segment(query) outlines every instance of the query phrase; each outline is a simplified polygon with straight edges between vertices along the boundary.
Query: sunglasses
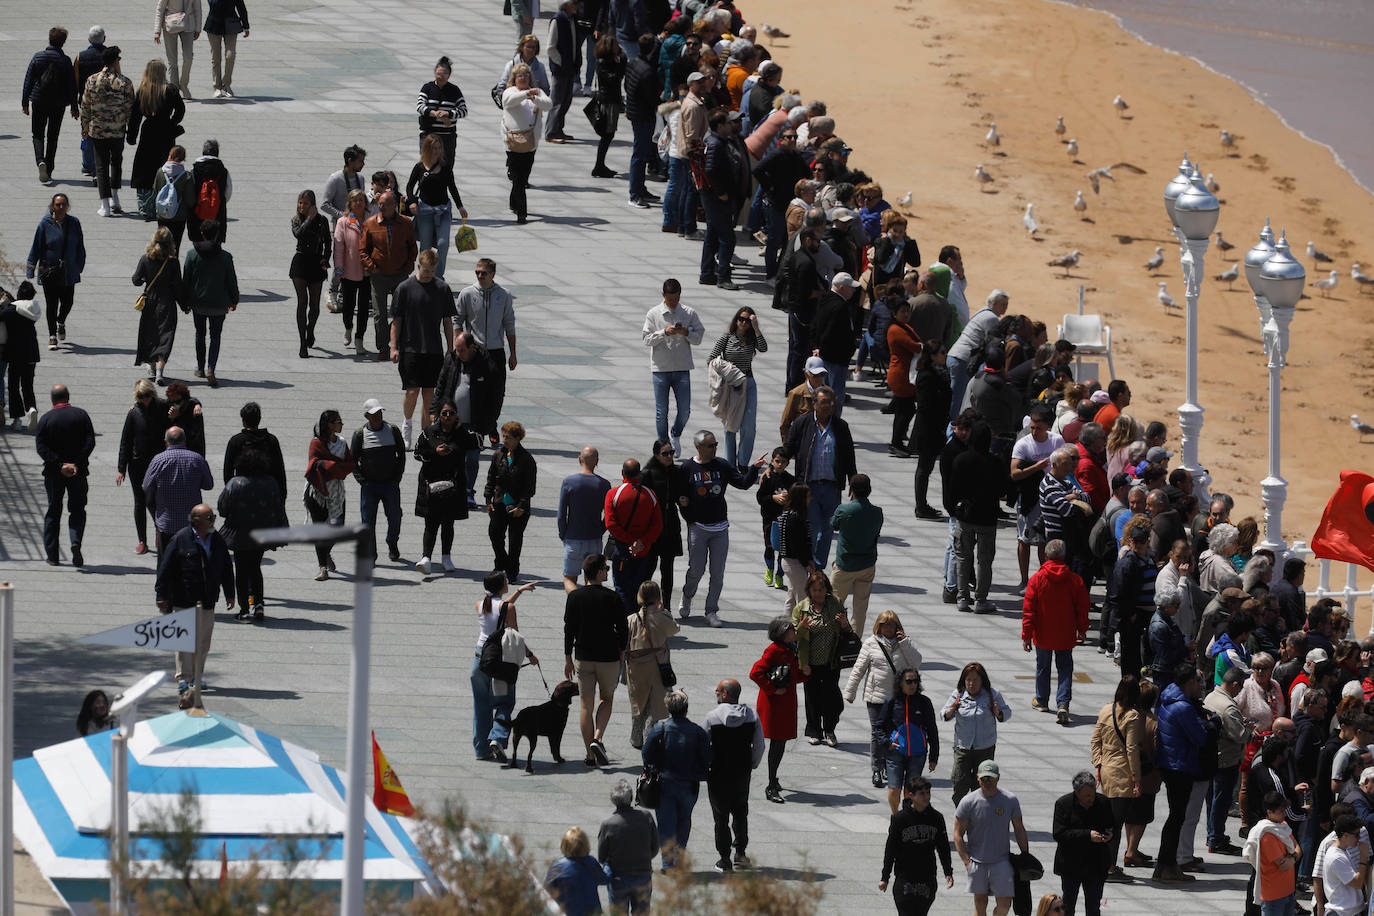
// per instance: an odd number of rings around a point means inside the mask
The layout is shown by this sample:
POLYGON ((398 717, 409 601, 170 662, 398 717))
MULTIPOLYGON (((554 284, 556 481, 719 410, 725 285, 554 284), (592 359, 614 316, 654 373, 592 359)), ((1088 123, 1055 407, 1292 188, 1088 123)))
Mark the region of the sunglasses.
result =
POLYGON ((456 416, 456 411, 450 410, 441 410, 439 413, 440 416, 456 416))
POLYGON ((675 452, 670 449, 661 451, 657 454, 661 457, 675 457, 675 452))
POLYGON ((475 270, 474 272, 476 276, 486 276, 491 275, 492 271, 482 270, 475 270))

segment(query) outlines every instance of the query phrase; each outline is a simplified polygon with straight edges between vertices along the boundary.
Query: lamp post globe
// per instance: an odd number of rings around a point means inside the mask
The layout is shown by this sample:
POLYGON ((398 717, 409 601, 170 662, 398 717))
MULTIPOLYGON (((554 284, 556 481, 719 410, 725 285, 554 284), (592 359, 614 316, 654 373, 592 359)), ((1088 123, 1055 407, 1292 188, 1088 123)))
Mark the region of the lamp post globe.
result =
POLYGON ((1212 192, 1206 188, 1201 174, 1195 167, 1190 177, 1189 187, 1181 192, 1175 200, 1173 212, 1175 223, 1186 238, 1193 241, 1208 240, 1218 221, 1220 204, 1218 200, 1212 192))
POLYGON ((1264 296, 1260 276, 1260 272, 1264 264, 1275 252, 1274 239, 1269 219, 1266 218, 1264 227, 1259 234, 1259 241, 1244 255, 1244 268, 1248 284, 1256 296, 1264 296))
POLYGON ((1282 309, 1289 310, 1294 308, 1301 297, 1305 282, 1306 273, 1301 263, 1293 257, 1285 236, 1282 232, 1274 252, 1264 263, 1259 273, 1260 289, 1274 310, 1282 309))
POLYGON ((1175 216, 1175 203, 1178 197, 1191 186, 1191 174, 1194 168, 1185 151, 1178 173, 1166 186, 1164 190, 1164 205, 1171 222, 1177 226, 1177 220, 1175 216))

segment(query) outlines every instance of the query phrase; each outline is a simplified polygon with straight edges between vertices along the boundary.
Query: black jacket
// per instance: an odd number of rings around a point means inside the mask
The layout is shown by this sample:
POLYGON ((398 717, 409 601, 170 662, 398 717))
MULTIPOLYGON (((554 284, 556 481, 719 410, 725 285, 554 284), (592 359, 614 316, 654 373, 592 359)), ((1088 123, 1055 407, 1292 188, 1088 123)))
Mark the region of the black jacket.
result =
POLYGON ((805 567, 810 567, 814 562, 811 547, 811 537, 806 509, 801 507, 789 508, 776 517, 779 528, 779 541, 778 552, 782 558, 795 560, 805 567))
POLYGON ((797 181, 810 178, 811 174, 806 158, 797 150, 785 150, 780 147, 766 154, 752 172, 764 189, 772 205, 785 211, 795 195, 795 186, 797 181))
MULTIPOLYGON (((128 410, 122 431, 117 461, 117 472, 127 473, 131 465, 146 469, 147 464, 165 448, 165 433, 169 425, 167 415, 168 402, 155 396, 146 406, 137 404, 128 410)), ((142 471, 138 475, 138 484, 142 483, 142 471)))
POLYGON ((8 329, 8 341, 0 347, 7 362, 18 365, 35 365, 40 362, 40 352, 37 333, 37 323, 20 314, 12 302, 0 308, 0 324, 8 329))
POLYGON ((812 256, 799 246, 795 251, 785 257, 779 267, 772 305, 774 309, 794 313, 804 326, 812 320, 818 299, 826 292, 826 286, 812 256))
MULTIPOLYGON (((72 63, 60 49, 49 46, 33 56, 26 71, 21 96, 24 103, 45 111, 71 106, 75 112, 79 92, 72 63)), ((103 64, 93 73, 103 69, 103 64)))
POLYGON ((949 876, 953 874, 948 833, 944 816, 931 806, 919 813, 910 803, 891 816, 885 848, 881 879, 885 882, 889 880, 894 867, 898 878, 933 886, 935 882, 935 865, 937 855, 944 875, 949 876))
POLYGON ((177 417, 169 417, 168 425, 180 427, 186 435, 186 446, 204 457, 206 453, 206 443, 203 412, 199 415, 194 411, 202 406, 198 399, 191 397, 179 402, 168 402, 168 408, 177 407, 177 417))
POLYGON ((155 593, 158 601, 168 601, 173 609, 189 608, 201 603, 213 608, 217 600, 217 592, 222 591, 227 602, 232 602, 234 591, 234 574, 228 546, 223 536, 217 531, 211 530, 209 537, 210 548, 208 556, 197 541, 193 527, 188 525, 173 536, 162 553, 156 578, 155 593))
POLYGON ((990 437, 985 425, 976 426, 969 440, 969 448, 951 461, 950 478, 945 489, 945 508, 951 517, 973 525, 992 526, 997 524, 1000 498, 1006 491, 1009 474, 1008 463, 990 453, 986 444, 990 437))
POLYGON ((36 431, 36 449, 44 464, 43 472, 45 476, 58 476, 62 465, 68 463, 75 464, 78 469, 78 475, 83 477, 89 474, 89 458, 95 447, 95 432, 89 416, 83 409, 67 404, 55 406, 40 418, 36 431))
POLYGON ((678 499, 684 493, 685 485, 680 465, 664 466, 653 458, 643 464, 642 476, 644 483, 654 494, 662 511, 663 525, 661 533, 652 546, 652 551, 655 555, 669 558, 682 555, 681 524, 678 499))
POLYGON ((487 349, 474 343, 473 348, 475 352, 471 359, 465 362, 458 357, 456 347, 447 353, 434 390, 434 397, 430 404, 430 414, 436 417, 441 401, 447 398, 458 400, 457 395, 461 382, 465 382, 469 391, 470 417, 460 416, 460 420, 479 432, 484 432, 494 428, 496 417, 492 416, 496 401, 488 395, 488 374, 491 361, 487 349))
POLYGON ((628 63, 625 69, 623 83, 624 100, 626 116, 631 121, 652 121, 656 116, 659 103, 660 87, 656 72, 651 64, 638 57, 628 63))
POLYGON ((225 485, 217 501, 217 509, 222 520, 220 532, 231 550, 258 549, 248 536, 253 530, 269 528, 284 527, 288 524, 284 507, 284 495, 276 480, 269 476, 247 476, 239 475, 225 485))
POLYGON ((885 740, 889 740, 895 731, 909 722, 920 729, 924 736, 926 744, 926 760, 932 764, 938 764, 940 747, 938 726, 931 701, 925 694, 917 693, 908 697, 904 694, 896 694, 883 703, 875 726, 883 735, 885 740))
POLYGON ((466 452, 481 450, 481 437, 473 428, 460 422, 447 432, 443 430, 441 423, 437 421, 423 431, 415 442, 413 455, 420 466, 418 477, 415 515, 426 518, 432 505, 438 513, 457 519, 468 519, 466 460, 466 452), (430 483, 449 481, 454 486, 438 493, 430 493, 430 483), (436 450, 440 444, 448 444, 452 450, 446 455, 439 455, 436 450))
POLYGON ((628 644, 628 624, 623 602, 615 591, 599 584, 588 584, 580 587, 568 594, 565 603, 564 636, 564 654, 579 660, 598 662, 616 662, 628 644))
POLYGON ((808 349, 819 349, 821 358, 828 362, 846 366, 855 349, 855 339, 851 317, 851 302, 846 300, 838 293, 832 290, 822 295, 817 304, 813 319, 808 322, 808 349))
POLYGON ((279 442, 276 437, 265 429, 259 428, 245 428, 231 437, 226 446, 223 469, 222 481, 226 484, 240 473, 237 468, 239 457, 245 449, 253 449, 265 457, 268 462, 269 474, 277 483, 283 497, 287 490, 287 482, 283 456, 279 442))
POLYGON ((705 172, 709 187, 709 193, 718 198, 722 195, 728 195, 731 202, 737 204, 746 196, 749 174, 745 161, 740 154, 739 148, 731 139, 723 137, 718 132, 708 131, 705 141, 705 172))
POLYGON ((767 525, 780 516, 784 509, 772 498, 780 491, 785 492, 796 482, 796 478, 789 472, 784 470, 780 472, 770 471, 767 476, 760 476, 757 495, 762 521, 767 525))
POLYGON ((513 462, 507 463, 507 448, 502 444, 493 454, 484 490, 484 501, 496 511, 502 511, 502 498, 508 494, 513 498, 513 505, 529 513, 531 500, 536 490, 537 466, 534 458, 526 448, 518 447, 513 454, 513 462))
POLYGON ((1090 806, 1086 809, 1076 800, 1075 793, 1070 792, 1057 799, 1053 808, 1052 834, 1056 844, 1053 871, 1061 876, 1103 878, 1111 865, 1112 843, 1093 843, 1090 836, 1091 831, 1105 833, 1116 829, 1110 802, 1103 794, 1096 793, 1090 806))
POLYGON ((364 450, 364 429, 361 427, 355 431, 351 441, 350 452, 357 464, 354 473, 357 479, 363 484, 391 482, 399 484, 404 474, 405 459, 405 445, 399 429, 393 424, 388 424, 394 441, 392 447, 375 447, 364 450))
POLYGON ((202 29, 207 33, 221 35, 226 34, 226 19, 232 16, 238 18, 244 31, 250 30, 250 25, 247 14, 244 0, 207 0, 208 5, 202 29))
MULTIPOLYGON (((800 482, 811 483, 809 474, 817 428, 814 411, 804 414, 793 421, 784 449, 788 457, 796 461, 796 479, 800 482)), ((834 463, 837 482, 844 486, 857 471, 854 445, 848 425, 842 418, 832 416, 830 423, 834 427, 835 449, 834 463)))
POLYGON ((914 442, 921 457, 939 455, 947 440, 945 433, 951 396, 951 385, 948 373, 945 369, 933 363, 918 371, 915 382, 915 395, 917 411, 914 442))

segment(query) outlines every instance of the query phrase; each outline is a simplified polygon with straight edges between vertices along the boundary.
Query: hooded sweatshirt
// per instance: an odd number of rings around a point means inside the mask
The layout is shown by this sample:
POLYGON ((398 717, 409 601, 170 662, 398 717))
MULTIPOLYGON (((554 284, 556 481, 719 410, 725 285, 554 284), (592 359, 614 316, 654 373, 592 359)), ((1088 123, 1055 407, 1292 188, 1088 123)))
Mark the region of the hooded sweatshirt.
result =
POLYGON ((193 204, 192 183, 189 171, 182 162, 168 161, 162 165, 154 179, 153 193, 155 197, 166 184, 173 184, 177 197, 178 208, 168 221, 173 222, 181 222, 189 218, 193 204))
POLYGON ((758 767, 764 755, 764 735, 757 715, 753 709, 743 703, 721 703, 707 714, 703 725, 710 738, 711 760, 708 779, 726 779, 745 776, 750 770, 758 767))
POLYGON ((1214 659, 1214 685, 1219 686, 1222 682, 1222 678, 1226 670, 1233 666, 1238 667, 1248 675, 1250 671, 1250 654, 1245 648, 1236 645, 1229 634, 1223 634, 1213 642, 1207 650, 1208 657, 1214 659))
POLYGON ((185 301, 196 314, 213 317, 225 316, 231 307, 238 305, 239 295, 236 273, 232 255, 223 249, 218 239, 204 239, 194 242, 192 249, 187 252, 183 273, 183 289, 185 301))
POLYGON ((1062 561, 1048 560, 1029 579, 1024 598, 1021 636, 1023 641, 1033 641, 1038 648, 1049 650, 1070 650, 1076 646, 1078 635, 1087 632, 1089 598, 1081 578, 1062 561))

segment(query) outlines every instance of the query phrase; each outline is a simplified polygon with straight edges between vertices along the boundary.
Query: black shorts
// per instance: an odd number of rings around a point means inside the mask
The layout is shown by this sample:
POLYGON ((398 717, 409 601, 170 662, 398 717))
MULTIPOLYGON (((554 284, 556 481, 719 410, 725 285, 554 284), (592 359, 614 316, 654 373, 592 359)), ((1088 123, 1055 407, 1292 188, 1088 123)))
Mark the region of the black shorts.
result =
POLYGON ((403 351, 400 355, 398 366, 403 389, 423 388, 432 389, 436 384, 441 371, 444 357, 438 354, 414 353, 403 351))

